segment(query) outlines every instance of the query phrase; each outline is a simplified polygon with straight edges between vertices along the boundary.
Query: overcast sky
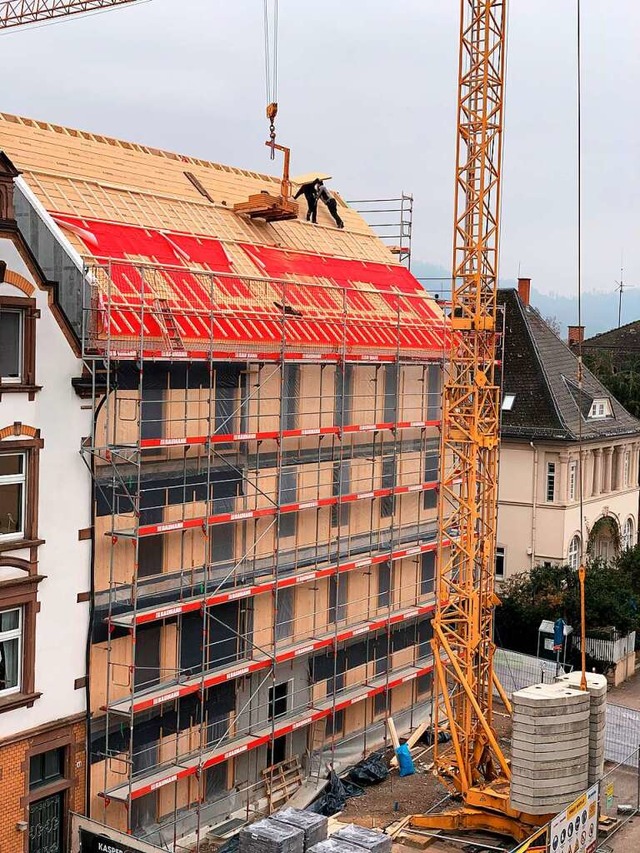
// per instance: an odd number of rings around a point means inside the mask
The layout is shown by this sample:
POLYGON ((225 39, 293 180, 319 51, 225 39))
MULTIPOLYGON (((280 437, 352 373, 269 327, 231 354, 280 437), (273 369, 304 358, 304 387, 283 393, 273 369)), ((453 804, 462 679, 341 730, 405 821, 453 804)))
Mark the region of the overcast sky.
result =
MULTIPOLYGON (((378 197, 406 190, 415 194, 414 257, 450 268, 459 0, 280 0, 279 139, 292 147, 292 174, 323 168, 334 176, 333 185, 346 198, 378 197)), ((4 32, 0 37, 1 110, 39 118, 262 171, 272 167, 263 145, 266 135, 262 0, 154 0, 84 18, 72 18, 44 27, 4 32)), ((531 276, 538 290, 572 295, 576 287, 576 47, 575 0, 510 0, 501 277, 531 276)), ((583 0, 583 42, 584 288, 612 291, 624 249, 625 282, 640 285, 638 116, 640 4, 635 0, 583 0)))

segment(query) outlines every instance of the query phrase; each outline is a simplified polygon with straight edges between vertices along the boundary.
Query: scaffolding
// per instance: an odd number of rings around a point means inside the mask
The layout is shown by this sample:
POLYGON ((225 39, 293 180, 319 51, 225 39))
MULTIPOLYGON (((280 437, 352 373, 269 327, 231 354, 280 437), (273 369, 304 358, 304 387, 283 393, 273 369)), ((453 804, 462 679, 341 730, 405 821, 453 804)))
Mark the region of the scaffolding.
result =
POLYGON ((94 413, 92 433, 82 448, 94 478, 94 597, 91 663, 91 816, 148 840, 175 848, 182 837, 242 811, 246 819, 277 804, 291 792, 291 781, 320 776, 351 741, 361 756, 387 736, 381 725, 389 714, 403 715, 411 725, 414 713, 428 713, 432 665, 430 616, 434 609, 441 377, 446 338, 443 318, 424 293, 360 286, 354 291, 323 282, 251 278, 119 261, 87 265, 83 341, 86 382, 94 413), (171 291, 177 280, 209 290, 208 308, 196 301, 177 305, 171 291), (378 307, 375 318, 363 308, 363 300, 378 307))
POLYGON ((409 269, 411 268, 411 248, 413 221, 413 195, 402 191, 399 197, 375 199, 363 199, 351 200, 346 203, 352 207, 362 216, 376 234, 390 249, 397 259, 409 269))

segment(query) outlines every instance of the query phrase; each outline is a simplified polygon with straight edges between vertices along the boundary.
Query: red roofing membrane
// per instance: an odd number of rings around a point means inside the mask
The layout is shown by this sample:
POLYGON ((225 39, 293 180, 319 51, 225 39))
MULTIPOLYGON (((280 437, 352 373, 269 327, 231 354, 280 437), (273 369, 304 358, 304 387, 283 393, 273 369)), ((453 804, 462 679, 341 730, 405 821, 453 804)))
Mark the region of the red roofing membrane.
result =
POLYGON ((99 332, 115 341, 166 338, 168 312, 186 348, 214 340, 223 350, 249 344, 277 349, 284 339, 287 348, 327 352, 407 351, 441 354, 446 344, 442 315, 410 272, 402 266, 326 256, 250 244, 234 244, 234 252, 243 252, 243 269, 256 268, 253 277, 237 276, 232 257, 218 239, 56 214, 53 219, 63 228, 71 231, 86 245, 87 253, 110 267, 108 277, 100 275, 99 332), (140 265, 153 265, 142 274, 140 265))

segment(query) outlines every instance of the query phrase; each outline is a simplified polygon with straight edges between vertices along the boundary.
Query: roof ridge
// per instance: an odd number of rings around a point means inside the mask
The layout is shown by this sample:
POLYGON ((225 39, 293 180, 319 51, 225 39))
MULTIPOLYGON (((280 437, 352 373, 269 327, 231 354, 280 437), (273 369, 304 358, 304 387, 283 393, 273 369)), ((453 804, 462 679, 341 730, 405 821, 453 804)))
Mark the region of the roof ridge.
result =
POLYGON ((182 163, 229 172, 246 177, 251 177, 278 183, 280 179, 274 176, 219 163, 164 149, 133 142, 48 122, 7 113, 0 112, 0 120, 62 135, 85 139, 98 143, 120 148, 151 156, 161 157, 182 163))
POLYGON ((622 325, 606 331, 598 333, 584 340, 583 344, 609 335, 618 333, 625 329, 628 329, 629 327, 636 326, 640 327, 640 320, 637 319, 622 325))

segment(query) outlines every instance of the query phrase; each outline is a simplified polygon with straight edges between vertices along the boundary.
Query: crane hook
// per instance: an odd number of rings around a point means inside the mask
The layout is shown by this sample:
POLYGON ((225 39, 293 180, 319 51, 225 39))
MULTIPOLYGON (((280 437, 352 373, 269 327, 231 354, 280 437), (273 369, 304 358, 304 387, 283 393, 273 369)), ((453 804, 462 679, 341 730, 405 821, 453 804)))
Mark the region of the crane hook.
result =
POLYGON ((275 123, 275 119, 277 115, 278 105, 276 102, 271 102, 266 109, 266 114, 270 124, 269 128, 270 132, 270 137, 271 159, 275 159, 275 142, 276 138, 275 123))

